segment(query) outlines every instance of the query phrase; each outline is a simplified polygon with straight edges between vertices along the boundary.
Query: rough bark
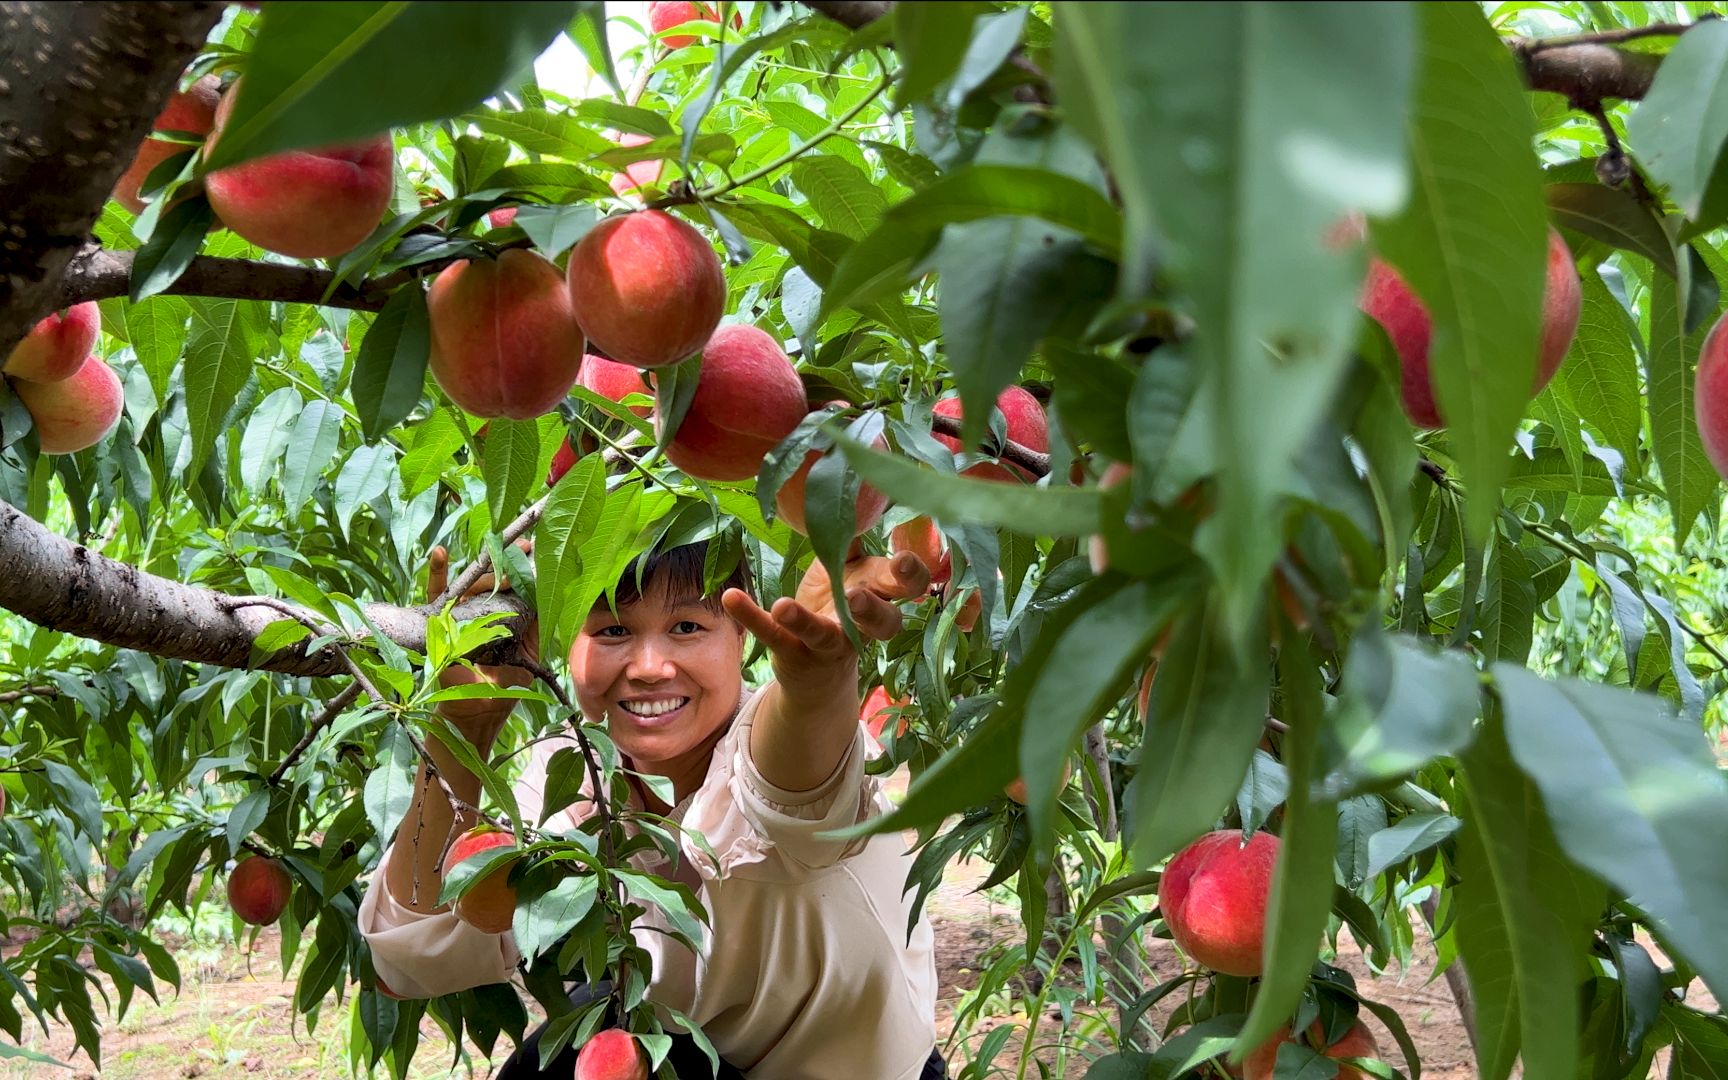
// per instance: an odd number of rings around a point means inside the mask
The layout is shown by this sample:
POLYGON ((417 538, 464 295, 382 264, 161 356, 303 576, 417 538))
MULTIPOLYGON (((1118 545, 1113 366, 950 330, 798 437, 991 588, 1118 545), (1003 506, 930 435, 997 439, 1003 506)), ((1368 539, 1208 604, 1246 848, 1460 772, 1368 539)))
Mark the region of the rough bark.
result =
POLYGON ((109 193, 220 14, 222 4, 205 2, 75 3, 0 1, 0 190, 7 194, 0 202, 0 356, 5 356, 33 325, 59 302, 61 272, 84 245, 109 193))
MULTIPOLYGON (((322 268, 206 256, 198 256, 164 292, 172 295, 195 296, 311 304, 367 311, 380 311, 396 287, 409 279, 406 273, 364 282, 358 289, 344 284, 330 290, 336 275, 322 268)), ((57 306, 128 295, 134 252, 113 252, 94 244, 85 247, 71 260, 62 279, 57 306)))
POLYGON ((1591 110, 1607 99, 1642 99, 1649 89, 1661 62, 1661 56, 1630 51, 1594 43, 1583 43, 1551 48, 1533 48, 1540 39, 1511 39, 1508 44, 1520 62, 1527 85, 1532 89, 1563 94, 1576 108, 1591 110))
MULTIPOLYGON (((304 641, 253 664, 251 646, 265 627, 285 616, 265 606, 236 607, 237 597, 159 577, 113 560, 55 534, 10 505, 0 502, 0 606, 41 626, 110 645, 144 651, 157 656, 238 668, 253 668, 301 676, 331 676, 349 674, 336 651, 327 649, 307 654, 304 641)), ((370 604, 364 609, 383 635, 411 650, 424 651, 427 608, 370 604)), ((495 612, 526 613, 526 605, 513 595, 467 602, 456 609, 457 618, 468 619, 495 612)), ((500 662, 516 657, 515 639, 497 641, 472 657, 479 662, 500 662)), ((511 620, 519 630, 524 621, 511 620)))

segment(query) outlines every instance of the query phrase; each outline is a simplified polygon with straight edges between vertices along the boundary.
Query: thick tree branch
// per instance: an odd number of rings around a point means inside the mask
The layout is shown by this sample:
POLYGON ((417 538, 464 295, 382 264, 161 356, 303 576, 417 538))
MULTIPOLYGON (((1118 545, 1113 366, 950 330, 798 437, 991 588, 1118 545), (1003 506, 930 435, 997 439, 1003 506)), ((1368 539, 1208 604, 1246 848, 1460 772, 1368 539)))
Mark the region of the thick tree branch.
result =
POLYGON ((1647 94, 1662 60, 1661 56, 1624 50, 1601 44, 1587 43, 1542 48, 1540 39, 1512 38, 1507 42, 1521 65, 1526 83, 1531 89, 1563 94, 1575 107, 1589 111, 1608 99, 1640 100, 1647 94))
POLYGON ((62 270, 85 242, 108 195, 224 7, 211 2, 55 3, 0 0, 0 189, 8 194, 0 204, 0 356, 5 356, 37 320, 58 305, 62 270))
MULTIPOLYGON (((311 304, 365 311, 380 311, 395 288, 410 279, 409 273, 401 272, 363 283, 358 289, 343 283, 331 291, 335 276, 331 271, 313 267, 198 255, 179 278, 164 290, 166 294, 311 304)), ((111 251, 91 243, 77 253, 66 268, 55 306, 70 306, 79 302, 125 296, 129 291, 134 252, 111 251)))
MULTIPOLYGON (((999 456, 1001 460, 1021 466, 1039 477, 1048 475, 1050 468, 1049 454, 1037 451, 1011 440, 1005 440, 999 456)), ((958 419, 937 415, 931 418, 933 431, 957 439, 961 437, 961 426, 958 419)))
MULTIPOLYGON (((306 654, 303 641, 254 664, 251 657, 252 645, 264 628, 281 617, 258 607, 236 607, 236 597, 164 579, 107 558, 52 532, 11 506, 0 502, 0 606, 44 627, 114 646, 135 649, 159 656, 236 668, 254 668, 301 676, 330 676, 350 673, 334 648, 306 654)), ((423 652, 429 608, 370 604, 365 611, 382 633, 405 648, 423 652)), ((461 604, 454 612, 463 621, 496 612, 527 615, 526 604, 514 595, 502 595, 461 604)), ((516 661, 515 638, 504 638, 473 654, 475 662, 504 663, 516 661)), ((523 629, 523 619, 512 619, 514 631, 523 629)))

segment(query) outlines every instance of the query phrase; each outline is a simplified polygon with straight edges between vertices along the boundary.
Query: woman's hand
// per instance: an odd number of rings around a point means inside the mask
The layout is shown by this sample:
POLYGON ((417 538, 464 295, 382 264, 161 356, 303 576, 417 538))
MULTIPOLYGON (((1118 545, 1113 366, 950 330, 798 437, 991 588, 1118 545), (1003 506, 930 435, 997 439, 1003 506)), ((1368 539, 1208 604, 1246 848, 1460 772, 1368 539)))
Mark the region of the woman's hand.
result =
MULTIPOLYGON (((437 707, 440 714, 450 721, 478 748, 485 751, 496 738, 515 704, 512 699, 469 699, 442 702, 437 707)), ((527 669, 512 665, 477 665, 473 668, 460 664, 452 664, 439 673, 440 686, 446 688, 476 683, 512 687, 529 686, 535 677, 527 669)), ((429 552, 428 601, 442 595, 448 583, 448 555, 445 548, 437 546, 429 552)), ((496 588, 494 575, 489 573, 479 578, 460 600, 492 592, 496 588)), ((531 659, 538 660, 538 641, 537 624, 531 621, 522 642, 522 649, 531 659)), ((503 590, 509 590, 507 579, 503 590)))

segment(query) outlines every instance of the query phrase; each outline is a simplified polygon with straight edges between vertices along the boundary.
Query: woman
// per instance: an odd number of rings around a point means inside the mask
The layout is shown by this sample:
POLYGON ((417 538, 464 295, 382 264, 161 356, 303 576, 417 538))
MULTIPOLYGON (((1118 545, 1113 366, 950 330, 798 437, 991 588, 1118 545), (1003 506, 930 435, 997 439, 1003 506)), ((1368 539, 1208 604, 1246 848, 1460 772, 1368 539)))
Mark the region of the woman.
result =
MULTIPOLYGON (((637 922, 634 940, 654 958, 648 998, 700 1024, 725 1063, 720 1074, 754 1080, 915 1080, 946 1075, 933 1047, 935 978, 931 928, 921 918, 908 940, 909 905, 904 887, 910 856, 898 834, 841 842, 824 836, 889 808, 876 780, 863 774, 868 738, 859 720, 857 657, 834 614, 829 577, 814 563, 792 598, 780 598, 766 611, 753 602, 743 564, 714 596, 702 594, 703 544, 648 557, 638 590, 634 565, 618 582, 616 612, 603 601, 590 612, 570 651, 571 674, 583 715, 605 722, 631 770, 671 781, 672 806, 633 780, 632 806, 669 817, 705 837, 713 858, 687 837, 679 861, 649 867, 696 890, 712 924, 697 955, 673 941, 657 908, 637 922), (747 691, 740 677, 747 631, 760 639, 771 657, 774 679, 759 691, 747 691)), ((510 936, 479 932, 436 904, 441 882, 435 866, 448 838, 468 829, 423 767, 401 829, 422 828, 419 843, 396 840, 384 855, 382 881, 368 890, 359 918, 380 978, 405 997, 434 996, 509 978, 519 957, 510 936)), ((898 631, 902 616, 893 601, 924 595, 929 572, 913 554, 893 558, 857 557, 846 564, 844 592, 860 633, 883 641, 898 631)), ((484 754, 509 714, 509 701, 464 701, 441 707, 484 754)), ((525 823, 538 822, 548 759, 565 741, 537 743, 517 790, 525 823)), ((571 1076, 574 1050, 539 1072, 536 1031, 499 1077, 571 1076)), ((445 781, 464 801, 479 802, 479 781, 430 739, 428 747, 445 781)), ((672 1052, 679 1076, 709 1076, 707 1058, 682 1036, 672 1052)), ((430 593, 441 593, 447 571, 443 551, 433 552, 430 593)), ((572 829, 578 820, 567 810, 551 815, 545 829, 572 829)), ((527 673, 507 668, 486 677, 519 685, 527 673)), ((476 677, 462 669, 445 675, 448 682, 476 677)), ((585 1000, 595 991, 580 986, 572 998, 585 1000)))

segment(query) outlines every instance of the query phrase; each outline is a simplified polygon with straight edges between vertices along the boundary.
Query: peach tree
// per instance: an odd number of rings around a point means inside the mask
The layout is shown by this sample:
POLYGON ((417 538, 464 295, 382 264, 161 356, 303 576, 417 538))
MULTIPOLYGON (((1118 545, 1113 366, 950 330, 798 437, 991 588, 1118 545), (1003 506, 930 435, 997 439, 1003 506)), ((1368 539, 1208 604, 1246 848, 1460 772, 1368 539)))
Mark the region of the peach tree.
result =
POLYGON ((0 1057, 26 1057, 26 1026, 61 1021, 99 1064, 102 1018, 181 979, 151 922, 226 885, 237 918, 276 923, 305 1024, 342 1009, 354 1067, 405 1075, 430 1017, 456 1057, 507 1048, 529 1025, 524 989, 548 1015, 547 1055, 620 1018, 659 1068, 667 1041, 631 922, 653 904, 694 944, 705 914, 687 889, 631 867, 629 851, 677 842, 666 823, 621 817, 626 779, 604 728, 574 715, 561 662, 580 619, 639 553, 705 539, 711 581, 748 559, 766 595, 862 546, 920 552, 939 584, 862 663, 863 718, 911 783, 899 810, 866 828, 917 830, 911 889, 921 904, 956 859, 979 857, 1017 898, 1026 934, 990 958, 956 1012, 962 1035, 996 994, 1060 1030, 1004 1025, 948 1054, 957 1077, 1085 1068, 1089 1077, 1421 1075, 1405 1019, 1336 963, 1343 939, 1383 973, 1435 952, 1484 1076, 1708 1077, 1728 1068, 1728 945, 1728 795, 1713 752, 1724 668, 1719 480, 1728 463, 1728 335, 1721 337, 1728 27, 1698 5, 923 3, 267 3, 0 4, 0 808, 0 929, 25 943, 0 966, 0 1057), (519 983, 404 1001, 377 980, 355 914, 433 739, 482 778, 479 802, 446 796, 499 828, 450 874, 446 898, 508 916, 524 958, 519 983), (523 819, 510 786, 527 743, 570 726, 581 747, 555 758, 545 811, 571 805, 585 782, 611 796, 582 830, 523 819), (434 707, 486 692, 519 699, 499 754, 486 761, 434 707), (517 662, 535 674, 528 688, 440 687, 447 664, 517 662), (613 979, 613 998, 573 1008, 562 987, 570 979, 613 979), (420 572, 437 546, 461 569, 437 597, 420 572), (1180 970, 1146 963, 1149 938, 1175 938, 1180 970), (469 592, 490 571, 514 590, 469 592))

